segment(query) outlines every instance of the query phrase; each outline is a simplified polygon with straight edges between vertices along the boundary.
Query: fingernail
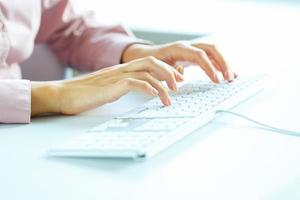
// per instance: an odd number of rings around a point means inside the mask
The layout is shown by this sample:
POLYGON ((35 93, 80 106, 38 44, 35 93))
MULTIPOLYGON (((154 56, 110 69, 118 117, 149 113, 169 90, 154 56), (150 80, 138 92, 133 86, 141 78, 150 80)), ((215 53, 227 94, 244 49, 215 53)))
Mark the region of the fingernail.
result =
POLYGON ((152 89, 152 93, 155 97, 156 96, 160 93, 154 88, 152 89))
POLYGON ((168 97, 166 97, 165 100, 165 106, 170 106, 171 104, 170 98, 168 97))
POLYGON ((173 91, 177 91, 178 87, 177 89, 177 84, 175 82, 175 85, 174 83, 172 87, 173 91))
POLYGON ((181 78, 179 79, 183 81, 184 79, 183 75, 179 73, 178 72, 178 77, 181 78))
POLYGON ((168 96, 168 101, 167 105, 170 106, 171 105, 171 101, 169 97, 168 96))
POLYGON ((176 76, 176 81, 179 82, 183 82, 184 80, 182 77, 176 76))
POLYGON ((215 79, 216 83, 220 83, 221 81, 218 75, 216 73, 215 75, 215 79))

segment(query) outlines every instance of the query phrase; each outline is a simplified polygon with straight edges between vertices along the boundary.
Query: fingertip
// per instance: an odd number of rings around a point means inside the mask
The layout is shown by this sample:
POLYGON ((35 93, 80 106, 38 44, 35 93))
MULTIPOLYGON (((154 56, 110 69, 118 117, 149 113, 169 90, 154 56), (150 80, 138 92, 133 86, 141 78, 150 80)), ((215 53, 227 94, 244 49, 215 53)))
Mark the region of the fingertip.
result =
POLYGON ((174 84, 173 84, 171 89, 174 91, 177 91, 178 90, 177 85, 175 82, 174 84))
POLYGON ((225 80, 230 81, 229 75, 228 71, 222 71, 223 76, 225 80))
POLYGON ((176 75, 176 82, 180 82, 184 81, 184 78, 182 77, 180 77, 176 75))
POLYGON ((168 97, 166 102, 166 106, 170 106, 171 105, 171 101, 169 97, 168 97))
POLYGON ((182 65, 178 65, 176 68, 176 71, 179 72, 180 75, 183 75, 184 71, 184 67, 182 65))
POLYGON ((175 80, 171 82, 167 82, 167 85, 169 89, 173 91, 177 91, 176 77, 175 80))
POLYGON ((169 97, 167 96, 165 97, 160 97, 161 101, 162 102, 164 106, 170 106, 171 105, 171 101, 169 97))
POLYGON ((215 73, 213 76, 212 80, 213 82, 219 84, 217 83, 221 83, 221 80, 217 74, 215 73))
POLYGON ((160 93, 154 88, 151 89, 151 94, 154 96, 156 96, 160 93))
POLYGON ((178 76, 179 81, 184 81, 184 78, 182 74, 181 73, 177 73, 177 78, 178 76))
POLYGON ((228 74, 228 80, 229 82, 233 82, 238 76, 237 74, 231 71, 229 71, 228 74))
POLYGON ((177 68, 173 70, 173 72, 176 82, 182 82, 184 79, 183 75, 178 71, 178 66, 177 68))

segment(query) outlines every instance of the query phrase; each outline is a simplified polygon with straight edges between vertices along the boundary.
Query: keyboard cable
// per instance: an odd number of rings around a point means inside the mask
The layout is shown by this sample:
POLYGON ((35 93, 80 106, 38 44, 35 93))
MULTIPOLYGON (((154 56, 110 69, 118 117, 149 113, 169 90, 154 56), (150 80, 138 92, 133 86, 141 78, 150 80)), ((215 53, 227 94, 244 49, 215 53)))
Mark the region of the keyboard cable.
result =
POLYGON ((222 113, 227 114, 233 115, 234 116, 239 117, 245 120, 249 121, 262 127, 270 131, 279 133, 292 136, 300 136, 300 132, 290 130, 286 129, 280 128, 263 123, 252 119, 244 115, 234 112, 227 110, 223 110, 219 109, 221 110, 216 110, 216 114, 222 113))

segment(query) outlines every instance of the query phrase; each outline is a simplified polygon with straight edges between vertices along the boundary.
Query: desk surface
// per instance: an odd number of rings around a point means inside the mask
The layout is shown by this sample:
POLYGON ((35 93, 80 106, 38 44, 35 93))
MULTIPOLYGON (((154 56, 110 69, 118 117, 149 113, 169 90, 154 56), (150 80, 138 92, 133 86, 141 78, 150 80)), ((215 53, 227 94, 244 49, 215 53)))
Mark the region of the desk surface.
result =
MULTIPOLYGON (((50 146, 88 129, 107 119, 120 114, 145 101, 148 97, 138 94, 130 94, 117 102, 78 116, 66 117, 46 117, 35 119, 28 125, 0 125, 0 155, 1 159, 0 176, 0 199, 11 200, 27 199, 34 200, 63 200, 130 199, 134 200, 147 199, 210 199, 251 200, 255 199, 274 200, 300 199, 300 137, 294 137, 266 131, 240 119, 225 115, 219 117, 201 129, 157 156, 145 162, 135 162, 130 160, 114 159, 52 158, 46 157, 45 153, 50 146)), ((291 129, 300 130, 299 117, 300 110, 299 77, 299 42, 297 30, 291 29, 290 35, 283 40, 280 35, 272 34, 274 30, 265 30, 264 34, 257 35, 253 34, 242 37, 235 33, 220 40, 232 63, 239 72, 258 71, 265 71, 270 73, 270 81, 265 90, 234 109, 234 110, 264 122, 291 129)))
MULTIPOLYGON (((118 102, 79 116, 69 117, 48 117, 36 119, 29 125, 0 125, 0 155, 1 159, 0 184, 0 198, 9 200, 26 199, 36 200, 43 199, 71 199, 75 200, 87 199, 91 200, 100 199, 240 199, 261 199, 274 200, 299 199, 300 195, 300 138, 280 134, 257 129, 254 125, 242 120, 223 115, 172 147, 155 157, 145 162, 135 162, 131 160, 109 159, 90 159, 46 158, 45 153, 49 146, 68 138, 96 125, 105 119, 124 112, 137 104, 142 103, 147 97, 135 94, 130 94, 118 102)), ((285 90, 286 87, 270 87, 237 107, 235 110, 266 122, 293 129, 300 130, 298 114, 300 110, 297 105, 300 100, 299 93, 295 93, 295 84, 289 91, 285 90)))

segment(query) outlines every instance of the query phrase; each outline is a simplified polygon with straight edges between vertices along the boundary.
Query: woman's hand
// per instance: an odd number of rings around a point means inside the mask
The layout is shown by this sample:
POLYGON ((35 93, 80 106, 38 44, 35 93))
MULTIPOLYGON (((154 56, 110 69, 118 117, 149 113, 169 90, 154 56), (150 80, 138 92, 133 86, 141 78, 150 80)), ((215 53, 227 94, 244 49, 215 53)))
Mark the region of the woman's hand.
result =
POLYGON ((213 82, 218 83, 222 80, 218 77, 218 73, 222 73, 224 79, 228 81, 233 81, 237 76, 228 66, 225 60, 222 55, 214 45, 210 44, 201 43, 179 42, 172 43, 163 45, 153 45, 134 44, 128 47, 124 52, 122 61, 126 62, 142 57, 149 56, 153 56, 162 61, 174 67, 179 71, 183 71, 183 68, 180 66, 176 66, 176 61, 186 61, 194 63, 200 66, 205 72, 208 76, 213 82))
POLYGON ((140 59, 94 72, 93 73, 69 80, 50 82, 32 82, 32 116, 34 116, 45 113, 77 114, 82 112, 102 105, 111 102, 115 101, 130 91, 141 91, 153 96, 159 96, 163 104, 167 106, 171 104, 171 101, 168 93, 168 89, 163 85, 161 81, 165 81, 171 90, 177 90, 176 82, 183 81, 183 76, 168 64, 153 57, 146 57, 140 59))

